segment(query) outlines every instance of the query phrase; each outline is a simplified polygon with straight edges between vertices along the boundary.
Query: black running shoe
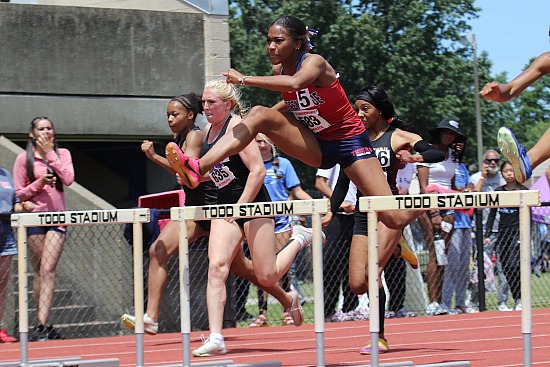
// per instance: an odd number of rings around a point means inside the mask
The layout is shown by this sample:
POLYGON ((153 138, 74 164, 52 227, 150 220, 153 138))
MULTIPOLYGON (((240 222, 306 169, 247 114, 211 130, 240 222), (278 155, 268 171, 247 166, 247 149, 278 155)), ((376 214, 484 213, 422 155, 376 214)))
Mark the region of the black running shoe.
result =
POLYGON ((48 335, 46 329, 43 325, 38 325, 34 327, 34 328, 29 334, 29 341, 44 341, 48 340, 48 335))
POLYGON ((47 338, 47 340, 61 340, 65 339, 59 332, 54 329, 52 325, 51 325, 46 328, 47 338))

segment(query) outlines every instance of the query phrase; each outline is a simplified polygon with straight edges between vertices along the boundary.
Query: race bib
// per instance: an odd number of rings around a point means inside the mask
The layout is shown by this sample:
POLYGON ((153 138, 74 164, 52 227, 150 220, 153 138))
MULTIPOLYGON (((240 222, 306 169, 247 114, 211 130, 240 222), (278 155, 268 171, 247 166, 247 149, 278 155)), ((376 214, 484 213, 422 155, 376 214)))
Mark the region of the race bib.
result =
POLYGON ((222 164, 217 164, 213 169, 210 174, 211 179, 214 183, 217 188, 220 189, 226 186, 235 179, 234 175, 228 167, 222 164))
POLYGON ((330 123, 320 116, 318 110, 299 110, 297 111, 292 111, 295 117, 311 130, 312 132, 317 133, 329 127, 330 123))

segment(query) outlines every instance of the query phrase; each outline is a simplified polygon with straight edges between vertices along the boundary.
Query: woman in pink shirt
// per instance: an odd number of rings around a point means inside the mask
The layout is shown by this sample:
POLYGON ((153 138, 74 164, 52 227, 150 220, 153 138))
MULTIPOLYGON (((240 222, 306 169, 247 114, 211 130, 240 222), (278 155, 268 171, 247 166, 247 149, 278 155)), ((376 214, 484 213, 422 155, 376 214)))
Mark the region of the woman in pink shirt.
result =
MULTIPOLYGON (((70 152, 66 149, 57 148, 53 123, 46 117, 36 117, 31 122, 26 152, 19 154, 15 160, 13 172, 17 198, 22 202, 27 201, 33 203, 33 212, 65 211, 66 207, 64 191, 64 187, 72 184, 74 180, 74 170, 70 152)), ((33 291, 33 297, 36 301, 38 306, 38 324, 29 335, 29 341, 40 341, 63 338, 48 322, 55 286, 55 271, 63 249, 66 237, 66 228, 62 226, 42 226, 27 228, 29 252, 34 274, 33 291)))

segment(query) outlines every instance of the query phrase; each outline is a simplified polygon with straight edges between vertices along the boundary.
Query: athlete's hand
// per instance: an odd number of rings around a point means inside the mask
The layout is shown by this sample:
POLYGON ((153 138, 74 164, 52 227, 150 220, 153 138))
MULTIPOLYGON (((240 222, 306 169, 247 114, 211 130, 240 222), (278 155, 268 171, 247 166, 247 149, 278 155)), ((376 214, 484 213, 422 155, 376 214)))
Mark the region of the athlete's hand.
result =
POLYGON ((222 73, 222 77, 223 75, 226 79, 226 82, 230 84, 240 84, 239 81, 239 79, 243 77, 244 75, 236 70, 232 68, 231 68, 226 72, 222 73))
POLYGON ((415 163, 415 159, 413 155, 407 150, 401 150, 396 153, 396 158, 405 163, 415 163))
POLYGON ((142 152, 146 154, 147 158, 152 159, 152 158, 156 153, 154 149, 154 144, 153 142, 148 140, 144 140, 141 146, 141 148, 142 152))
POLYGON ((497 102, 501 101, 501 91, 499 85, 499 83, 493 81, 486 84, 483 88, 480 93, 480 96, 487 100, 497 101, 497 102))
POLYGON ((328 212, 321 218, 321 222, 322 228, 324 228, 329 224, 331 220, 333 215, 332 212, 328 212))

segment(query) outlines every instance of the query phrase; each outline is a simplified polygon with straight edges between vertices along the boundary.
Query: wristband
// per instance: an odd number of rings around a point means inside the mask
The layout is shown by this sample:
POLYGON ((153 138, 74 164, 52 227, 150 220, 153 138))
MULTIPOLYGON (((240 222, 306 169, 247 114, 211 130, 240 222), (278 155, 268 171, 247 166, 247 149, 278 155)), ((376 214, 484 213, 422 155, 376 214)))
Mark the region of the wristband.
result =
POLYGON ((238 79, 238 80, 241 86, 242 84, 244 87, 246 78, 251 77, 249 76, 244 76, 238 79))

